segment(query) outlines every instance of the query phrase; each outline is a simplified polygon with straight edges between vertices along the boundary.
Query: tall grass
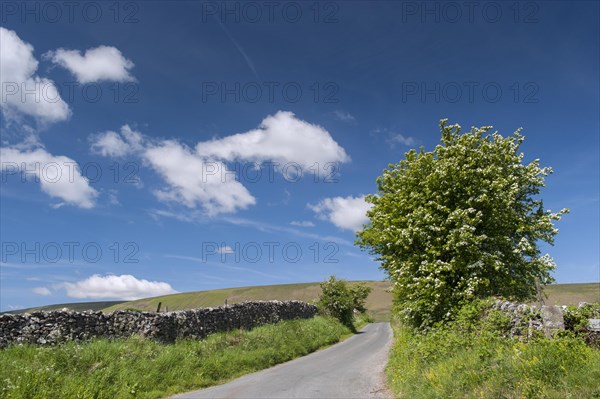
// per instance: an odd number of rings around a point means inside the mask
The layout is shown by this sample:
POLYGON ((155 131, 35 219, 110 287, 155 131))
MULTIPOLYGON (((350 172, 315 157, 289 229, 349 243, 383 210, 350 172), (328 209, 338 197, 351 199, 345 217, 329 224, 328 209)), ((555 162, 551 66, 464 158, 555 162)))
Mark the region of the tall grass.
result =
POLYGON ((439 327, 425 334, 416 333, 394 322, 395 340, 387 370, 389 385, 399 398, 405 398, 550 398, 562 399, 569 398, 600 398, 600 350, 587 346, 581 338, 568 333, 550 340, 540 335, 527 342, 512 339, 497 333, 489 323, 479 321, 469 325, 457 323, 439 327))
POLYGON ((185 340, 168 345, 138 338, 112 341, 101 339, 82 344, 70 343, 53 347, 42 347, 30 345, 12 346, 0 352, 0 398, 89 398, 98 399, 137 398, 159 398, 175 393, 206 387, 304 355, 339 341, 342 337, 351 334, 348 329, 335 320, 318 316, 312 319, 285 321, 276 324, 262 326, 249 331, 236 331, 212 335, 203 341, 185 340))

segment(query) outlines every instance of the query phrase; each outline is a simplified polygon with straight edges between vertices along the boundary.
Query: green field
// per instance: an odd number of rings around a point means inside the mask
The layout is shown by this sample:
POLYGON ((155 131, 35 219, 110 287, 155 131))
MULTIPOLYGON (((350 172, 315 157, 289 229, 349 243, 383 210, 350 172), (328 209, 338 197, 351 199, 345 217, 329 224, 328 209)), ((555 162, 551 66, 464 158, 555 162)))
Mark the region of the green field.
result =
POLYGON ((576 305, 580 302, 584 302, 593 303, 600 302, 600 283, 580 283, 578 284, 561 284, 546 286, 545 291, 548 297, 544 302, 549 305, 576 305))
MULTIPOLYGON (((144 311, 156 311, 159 302, 162 302, 162 311, 171 311, 207 307, 214 307, 223 305, 227 299, 228 304, 251 300, 300 300, 313 303, 320 294, 320 285, 316 283, 309 283, 244 287, 192 292, 149 298, 126 302, 92 302, 51 305, 19 311, 50 310, 61 309, 66 307, 78 311, 90 309, 95 310, 111 311, 119 309, 136 309, 144 311)), ((558 284, 545 287, 546 297, 545 304, 576 305, 580 302, 600 302, 600 283, 582 283, 580 284, 558 284)), ((391 283, 387 281, 366 281, 365 284, 373 288, 372 292, 369 296, 366 304, 370 314, 378 321, 389 320, 392 299, 392 295, 388 292, 391 287, 391 283)))

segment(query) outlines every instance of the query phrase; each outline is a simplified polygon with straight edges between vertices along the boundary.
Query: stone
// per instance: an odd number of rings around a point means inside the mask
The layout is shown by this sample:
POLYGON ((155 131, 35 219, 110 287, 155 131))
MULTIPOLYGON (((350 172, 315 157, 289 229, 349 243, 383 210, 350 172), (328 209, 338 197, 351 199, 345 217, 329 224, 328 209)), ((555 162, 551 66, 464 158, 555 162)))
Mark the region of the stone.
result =
POLYGON ((543 323, 544 332, 547 337, 551 337, 558 331, 564 330, 564 318, 562 309, 558 306, 542 306, 541 310, 541 314, 543 323))
POLYGON ((592 318, 588 320, 588 328, 590 331, 599 332, 600 332, 600 319, 594 318, 592 318))

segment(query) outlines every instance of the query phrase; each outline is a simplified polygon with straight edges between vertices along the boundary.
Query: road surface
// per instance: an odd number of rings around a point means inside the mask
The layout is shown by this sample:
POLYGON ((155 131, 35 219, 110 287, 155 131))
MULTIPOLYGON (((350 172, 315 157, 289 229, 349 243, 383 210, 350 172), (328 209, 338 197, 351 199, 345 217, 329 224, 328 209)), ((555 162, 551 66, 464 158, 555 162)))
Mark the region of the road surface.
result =
POLYGON ((243 376, 228 383, 198 391, 190 392, 172 397, 172 399, 221 398, 233 399, 284 398, 361 398, 390 398, 384 384, 384 369, 391 344, 392 332, 388 323, 375 323, 367 326, 359 333, 340 343, 328 348, 265 370, 243 376))

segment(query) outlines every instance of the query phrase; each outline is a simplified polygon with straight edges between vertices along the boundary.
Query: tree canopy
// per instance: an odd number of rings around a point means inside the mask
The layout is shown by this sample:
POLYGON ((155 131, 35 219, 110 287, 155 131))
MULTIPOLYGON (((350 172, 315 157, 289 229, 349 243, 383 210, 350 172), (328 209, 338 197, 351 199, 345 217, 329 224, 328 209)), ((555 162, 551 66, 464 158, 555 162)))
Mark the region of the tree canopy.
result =
POLYGON ((547 283, 554 281, 550 274, 556 264, 548 254, 541 255, 539 242, 552 243, 558 231, 552 223, 569 211, 564 209, 556 213, 544 209, 542 200, 537 197, 545 183, 545 176, 553 172, 550 167, 541 167, 538 158, 525 165, 519 148, 524 139, 518 129, 512 136, 504 137, 497 132, 489 133, 491 126, 476 128, 462 135, 459 124, 448 125, 445 119, 440 121, 441 143, 430 152, 410 150, 398 164, 390 164, 377 179, 377 194, 367 196, 366 201, 374 204, 367 214, 370 221, 358 234, 357 244, 377 255, 382 267, 393 281, 397 308, 409 323, 416 327, 425 327, 452 316, 453 311, 463 302, 475 298, 496 295, 515 300, 531 299, 536 293, 536 281, 547 283))

